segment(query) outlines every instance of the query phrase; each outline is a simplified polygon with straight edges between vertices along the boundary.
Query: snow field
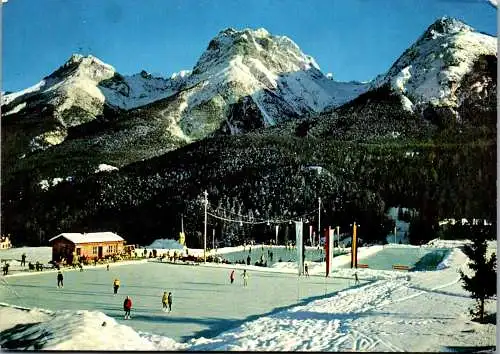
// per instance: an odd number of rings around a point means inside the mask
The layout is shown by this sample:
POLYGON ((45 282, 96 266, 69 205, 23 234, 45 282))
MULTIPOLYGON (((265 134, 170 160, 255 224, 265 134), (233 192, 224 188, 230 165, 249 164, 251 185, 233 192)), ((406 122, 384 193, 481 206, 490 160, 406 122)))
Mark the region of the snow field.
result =
MULTIPOLYGON (((65 289, 55 288, 55 274, 41 274, 31 277, 9 276, 1 279, 10 282, 0 287, 0 301, 9 303, 24 302, 24 306, 51 308, 67 308, 52 313, 35 309, 29 311, 0 306, 0 331, 10 327, 15 323, 44 322, 2 332, 0 336, 0 346, 15 345, 19 348, 33 348, 35 344, 43 349, 121 350, 126 344, 130 350, 250 350, 290 351, 294 350, 335 351, 451 351, 450 347, 496 346, 495 325, 474 323, 469 320, 468 309, 474 302, 462 288, 457 270, 466 268, 467 258, 459 248, 455 248, 446 260, 447 267, 438 271, 406 272, 380 271, 372 269, 334 269, 334 279, 316 276, 298 278, 295 274, 272 274, 276 270, 257 271, 258 267, 246 267, 250 272, 249 288, 242 287, 241 270, 237 270, 236 284, 228 284, 229 270, 226 265, 187 266, 153 263, 117 267, 114 271, 125 272, 120 276, 123 286, 118 297, 110 296, 112 272, 101 268, 90 269, 84 273, 72 272, 65 275, 65 289), (167 314, 161 312, 159 305, 162 291, 160 284, 174 293, 174 312, 167 314), (134 304, 131 321, 123 320, 121 306, 126 293, 131 294, 134 304), (363 281, 359 287, 345 288, 353 285, 352 275, 355 270, 363 281), (182 335, 177 329, 188 326, 192 335, 182 335), (66 285, 66 277, 72 283, 73 289, 66 285), (81 338, 95 338, 85 343, 81 338), (79 284, 76 279, 85 276, 79 284)), ((496 243, 488 242, 489 253, 496 251, 496 243)), ((281 263, 285 270, 296 271, 291 264, 281 263)), ((494 302, 489 302, 486 308, 494 312, 494 302)), ((435 241, 436 246, 441 248, 444 244, 435 241)))

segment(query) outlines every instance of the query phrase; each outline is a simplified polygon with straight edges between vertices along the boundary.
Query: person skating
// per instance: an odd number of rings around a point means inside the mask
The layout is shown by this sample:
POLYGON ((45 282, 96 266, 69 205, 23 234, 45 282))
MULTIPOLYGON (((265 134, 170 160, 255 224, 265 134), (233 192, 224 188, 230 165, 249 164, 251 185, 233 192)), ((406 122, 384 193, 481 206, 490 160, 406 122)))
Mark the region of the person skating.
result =
POLYGON ((168 297, 168 304, 169 312, 171 312, 172 308, 172 300, 173 302, 172 294, 173 293, 169 292, 168 297))
POLYGON ((243 285, 246 287, 248 284, 248 277, 249 277, 247 272, 245 269, 242 275, 243 279, 243 285))
POLYGON ((232 285, 235 279, 235 270, 232 270, 230 274, 230 281, 232 285))
POLYGON ((108 263, 106 267, 106 268, 108 272, 110 268, 109 263, 108 263))
POLYGON ((9 264, 6 262, 3 268, 3 275, 8 275, 8 272, 9 264))
POLYGON ((128 295, 124 301, 124 305, 123 303, 125 314, 125 319, 131 319, 130 313, 132 305, 132 301, 130 297, 128 295))
POLYGON ((24 267, 26 266, 26 262, 25 264, 26 259, 26 255, 24 252, 21 257, 21 266, 24 267))
POLYGON ((306 263, 304 269, 305 269, 305 273, 306 277, 309 277, 308 266, 306 263))
POLYGON ((168 296, 166 290, 163 294, 162 299, 162 310, 166 312, 168 307, 168 296))
POLYGON ((113 283, 114 295, 116 295, 120 286, 120 280, 117 278, 115 278, 113 283))
POLYGON ((250 265, 251 259, 250 255, 248 255, 247 258, 247 265, 250 265))
POLYGON ((63 275, 61 271, 59 270, 57 274, 57 284, 58 288, 62 288, 63 286, 63 275))
POLYGON ((359 284, 360 282, 356 271, 354 274, 355 282, 355 284, 359 284))

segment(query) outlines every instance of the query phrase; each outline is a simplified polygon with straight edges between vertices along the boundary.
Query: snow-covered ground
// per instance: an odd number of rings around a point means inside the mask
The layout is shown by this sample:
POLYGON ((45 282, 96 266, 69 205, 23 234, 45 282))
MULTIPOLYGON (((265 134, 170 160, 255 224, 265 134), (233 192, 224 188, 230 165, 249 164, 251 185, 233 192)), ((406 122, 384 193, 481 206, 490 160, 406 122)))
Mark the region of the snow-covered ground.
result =
MULTIPOLYGON (((299 350, 332 351, 450 351, 455 348, 496 346, 496 324, 477 324, 468 319, 468 309, 474 302, 462 288, 457 270, 466 269, 467 258, 459 248, 464 243, 433 240, 430 247, 444 248, 449 243, 453 247, 441 270, 411 273, 365 269, 334 268, 333 277, 325 279, 323 264, 311 264, 310 274, 320 274, 306 278, 284 272, 297 272, 294 264, 283 262, 272 268, 249 266, 250 279, 248 288, 242 287, 241 270, 237 270, 236 284, 228 284, 229 268, 240 268, 245 266, 211 265, 190 266, 156 263, 130 264, 112 268, 109 272, 99 267, 89 267, 83 272, 65 271, 65 288, 59 290, 55 285, 55 274, 46 272, 21 277, 14 275, 1 278, 0 297, 0 344, 2 348, 72 350, 247 350, 292 351, 299 350), (171 314, 160 311, 161 293, 165 290, 174 292, 174 306, 171 314), (134 301, 133 320, 122 320, 121 304, 125 295, 131 295, 134 301), (117 275, 123 282, 117 298, 110 294, 112 280, 117 275), (351 275, 358 273, 361 284, 355 285, 351 275)), ((365 257, 380 252, 380 246, 365 248, 365 257)), ((488 242, 489 253, 496 252, 496 242, 488 242)), ((495 314, 495 304, 493 300, 486 307, 495 314)), ((342 255, 334 260, 340 263, 342 255)))

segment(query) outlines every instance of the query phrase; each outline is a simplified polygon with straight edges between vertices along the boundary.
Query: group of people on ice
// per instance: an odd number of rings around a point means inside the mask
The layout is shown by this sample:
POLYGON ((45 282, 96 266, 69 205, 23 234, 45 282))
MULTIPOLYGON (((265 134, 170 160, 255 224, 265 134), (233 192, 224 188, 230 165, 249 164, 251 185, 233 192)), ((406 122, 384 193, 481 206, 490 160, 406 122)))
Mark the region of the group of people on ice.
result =
MULTIPOLYGON (((173 311, 172 310, 172 305, 173 299, 172 294, 170 291, 167 296, 167 292, 165 291, 162 297, 162 311, 169 312, 173 311)), ((124 317, 126 320, 131 318, 132 300, 130 296, 126 296, 126 297, 123 304, 123 308, 125 313, 124 317)))
MULTIPOLYGON (((248 285, 248 281, 249 277, 248 273, 245 269, 241 275, 243 279, 243 285, 246 287, 248 285)), ((235 279, 235 270, 232 270, 230 274, 230 283, 233 284, 235 279)))
MULTIPOLYGON (((173 297, 171 292, 166 293, 168 292, 164 291, 162 298, 162 311, 166 311, 171 312, 172 310, 173 297)), ((123 304, 123 308, 125 312, 125 319, 131 319, 130 313, 132 306, 132 300, 130 296, 126 296, 123 304)), ((120 280, 116 277, 113 282, 113 297, 117 294, 120 287, 120 280)))

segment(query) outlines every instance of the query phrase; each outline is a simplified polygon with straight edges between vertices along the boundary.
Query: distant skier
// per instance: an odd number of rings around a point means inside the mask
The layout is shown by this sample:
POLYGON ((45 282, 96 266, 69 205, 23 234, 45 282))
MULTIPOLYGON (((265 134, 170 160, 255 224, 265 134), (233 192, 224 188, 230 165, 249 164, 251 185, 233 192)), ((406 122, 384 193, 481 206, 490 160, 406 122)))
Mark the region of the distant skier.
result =
POLYGON ((359 284, 360 283, 357 272, 355 272, 354 275, 355 280, 355 284, 359 284))
POLYGON ((249 276, 246 270, 245 269, 242 275, 243 279, 243 284, 245 288, 248 284, 248 280, 249 276))
POLYGON ((130 297, 128 295, 125 300, 123 305, 125 313, 125 319, 131 319, 130 313, 132 305, 132 301, 130 297))
POLYGON ((26 265, 25 260, 26 262, 26 255, 24 252, 21 257, 21 266, 25 267, 26 265))
POLYGON ((162 299, 162 311, 165 311, 166 313, 168 306, 168 296, 166 290, 163 294, 162 299))
POLYGON ((304 267, 305 272, 305 276, 308 277, 309 277, 308 266, 306 263, 304 267))
POLYGON ((57 284, 58 288, 62 288, 63 286, 63 275, 61 271, 59 270, 57 274, 57 284))
POLYGON ((173 301, 172 297, 172 293, 170 292, 169 291, 168 298, 168 304, 169 312, 171 312, 172 308, 172 301, 173 301))
POLYGON ((232 270, 230 274, 230 281, 232 285, 235 279, 235 270, 232 270))
POLYGON ((117 278, 115 278, 113 283, 114 295, 116 295, 120 286, 120 280, 117 278))

